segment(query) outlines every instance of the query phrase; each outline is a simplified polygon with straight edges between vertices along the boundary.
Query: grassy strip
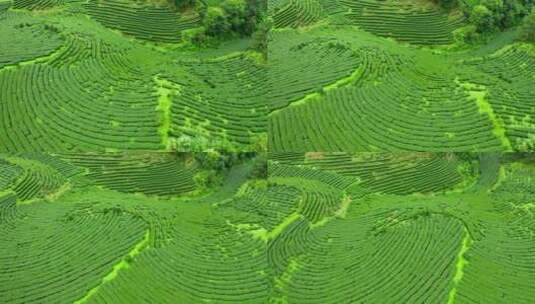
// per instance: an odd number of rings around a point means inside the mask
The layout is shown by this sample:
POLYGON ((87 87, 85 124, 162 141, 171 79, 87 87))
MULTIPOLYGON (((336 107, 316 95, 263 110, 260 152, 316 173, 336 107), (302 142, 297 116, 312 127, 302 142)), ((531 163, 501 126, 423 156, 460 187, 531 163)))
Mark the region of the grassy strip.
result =
POLYGON ((470 246, 472 242, 470 236, 468 232, 465 227, 464 231, 465 233, 457 258, 456 266, 456 270, 455 274, 453 278, 453 288, 450 290, 448 298, 448 304, 452 304, 455 303, 455 298, 457 291, 457 287, 463 277, 464 273, 464 268, 468 263, 464 256, 467 251, 468 251, 470 246))

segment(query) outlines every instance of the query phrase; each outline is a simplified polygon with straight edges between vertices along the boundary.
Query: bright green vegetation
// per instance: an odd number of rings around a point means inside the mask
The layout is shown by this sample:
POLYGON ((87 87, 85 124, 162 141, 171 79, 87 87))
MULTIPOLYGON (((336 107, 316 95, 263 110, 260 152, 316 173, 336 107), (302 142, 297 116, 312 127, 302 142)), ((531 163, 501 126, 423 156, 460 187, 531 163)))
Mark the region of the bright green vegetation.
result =
POLYGON ((105 154, 101 155, 69 154, 62 155, 63 159, 68 159, 70 163, 75 165, 88 171, 87 177, 91 178, 96 184, 111 189, 123 192, 139 192, 148 195, 177 195, 194 191, 196 186, 192 178, 196 172, 196 166, 187 167, 179 163, 174 155, 168 154, 137 154, 105 154))
POLYGON ((0 303, 131 303, 139 300, 162 303, 196 303, 210 300, 216 302, 255 302, 268 296, 268 273, 265 242, 255 238, 244 231, 238 231, 232 224, 246 223, 247 213, 236 209, 233 202, 247 198, 237 196, 240 188, 250 188, 257 183, 253 173, 256 164, 254 159, 236 159, 233 166, 219 172, 222 182, 203 192, 185 192, 197 188, 191 181, 191 174, 207 169, 199 163, 200 156, 183 153, 144 153, 100 154, 93 153, 52 155, 44 154, 3 155, 0 159, 0 253, 0 303), (60 184, 70 183, 70 189, 54 196, 60 184), (35 189, 31 203, 25 189, 35 189), (49 176, 39 174, 42 168, 49 176))
MULTIPOLYGON (((185 151, 198 150, 196 146, 225 147, 233 143, 243 147, 253 144, 267 128, 267 112, 268 108, 266 98, 266 71, 254 59, 242 54, 238 54, 216 60, 200 62, 185 62, 181 64, 194 74, 199 75, 201 79, 195 80, 184 86, 180 93, 172 96, 170 137, 172 137, 172 145, 185 151)), ((178 84, 181 80, 176 79, 178 84)))
POLYGON ((61 4, 69 1, 63 0, 13 0, 13 8, 20 9, 48 9, 61 4))
POLYGON ((193 28, 199 23, 199 16, 196 14, 180 14, 174 11, 169 7, 161 7, 135 4, 130 1, 120 0, 102 1, 92 0, 84 4, 88 14, 97 21, 110 28, 119 30, 124 33, 128 34, 140 39, 163 42, 180 42, 181 38, 181 31, 193 28))
POLYGON ((535 154, 535 54, 531 32, 534 13, 519 27, 531 1, 377 0, 0 0, 0 304, 53 303, 181 303, 272 303, 323 304, 356 303, 533 304, 535 296, 535 154))
POLYGON ((285 201, 294 201, 294 206, 278 217, 280 223, 286 222, 287 216, 297 212, 302 216, 278 232, 278 237, 269 241, 268 258, 272 272, 272 298, 284 303, 518 303, 530 303, 535 295, 530 283, 535 277, 534 255, 535 245, 534 238, 535 220, 533 212, 535 164, 532 155, 500 154, 367 153, 271 153, 270 161, 269 191, 288 197, 285 201), (314 217, 308 212, 315 208, 314 217), (311 196, 320 197, 310 201, 311 196), (325 205, 333 207, 321 209, 325 205))
POLYGON ((269 135, 270 151, 280 152, 335 151, 362 152, 404 151, 435 152, 502 151, 532 151, 535 144, 535 109, 533 88, 535 69, 534 45, 516 41, 518 31, 514 28, 506 32, 488 36, 488 41, 477 45, 467 45, 454 39, 454 33, 469 22, 458 9, 446 9, 426 1, 326 0, 291 1, 287 0, 272 0, 268 10, 274 22, 274 28, 269 37, 268 60, 268 77, 271 88, 269 122, 269 135))
POLYGON ((315 0, 306 0, 302 1, 296 0, 288 0, 286 1, 270 1, 268 5, 269 10, 273 18, 275 27, 298 27, 298 26, 311 24, 319 20, 321 16, 322 8, 319 2, 315 0))
POLYGON ((0 139, 0 152, 50 151, 55 152, 110 152, 130 150, 168 150, 201 151, 217 148, 239 151, 252 151, 266 145, 267 115, 264 60, 263 55, 252 49, 252 38, 238 35, 213 38, 209 46, 199 46, 183 39, 183 33, 202 29, 201 15, 208 7, 202 6, 180 9, 163 3, 114 1, 32 1, 16 2, 12 5, 0 2, 0 139))
POLYGON ((135 247, 118 263, 114 265, 112 271, 105 276, 102 280, 101 283, 94 288, 89 291, 83 298, 73 303, 76 304, 86 303, 93 295, 97 293, 100 287, 114 279, 115 279, 121 270, 126 269, 130 267, 130 263, 127 261, 131 261, 137 255, 147 246, 149 239, 150 233, 147 231, 142 241, 135 245, 135 247))
POLYGON ((0 55, 0 69, 16 63, 34 60, 45 57, 61 46, 63 42, 55 27, 46 25, 41 23, 32 22, 32 18, 23 15, 16 18, 8 18, 6 14, 0 10, 2 26, 0 28, 0 37, 9 37, 9 42, 3 43, 0 55))
MULTIPOLYGON (((170 94, 173 90, 168 88, 173 85, 169 82, 156 79, 158 86, 157 90, 159 95, 157 108, 160 112, 160 125, 159 132, 162 138, 162 144, 167 145, 169 142, 169 138, 168 138, 170 126, 170 109, 172 102, 170 94)), ((175 87, 178 91, 181 87, 175 87)))
MULTIPOLYGON (((399 40, 423 45, 448 44, 452 42, 452 32, 457 28, 463 24, 464 18, 458 15, 449 15, 445 12, 434 7, 424 7, 425 2, 413 5, 409 1, 405 2, 397 1, 369 1, 339 0, 341 4, 348 6, 350 10, 347 15, 350 22, 369 32, 382 36, 395 38, 399 40)), ((427 5, 432 6, 432 2, 427 5)))
MULTIPOLYGON (((468 263, 464 256, 467 251, 468 251, 469 247, 470 240, 470 236, 465 229, 465 235, 463 239, 461 248, 458 255, 456 265, 456 271, 454 276, 453 281, 455 285, 459 284, 463 276, 464 272, 464 266, 468 263)), ((452 304, 455 303, 456 290, 456 286, 450 290, 448 300, 448 304, 452 304)))
POLYGON ((531 154, 469 153, 270 153, 267 177, 260 168, 266 165, 261 157, 248 154, 239 155, 186 153, 131 152, 127 153, 28 154, 4 155, 0 158, 0 285, 0 303, 131 303, 136 302, 179 303, 338 303, 342 302, 393 303, 529 303, 535 295, 530 283, 535 279, 534 241, 535 221, 533 216, 535 163, 531 154), (200 172, 213 172, 219 181, 201 188, 197 183, 200 172))
MULTIPOLYGON (((506 29, 524 23, 528 26, 529 18, 525 18, 533 9, 533 1, 514 0, 500 1, 474 0, 467 1, 447 0, 440 0, 438 1, 443 7, 460 11, 465 15, 469 24, 458 30, 455 34, 457 39, 466 42, 473 42, 485 37, 497 31, 506 29)), ((521 38, 530 42, 529 35, 521 38)), ((524 32, 524 34, 534 33, 532 29, 524 32)))

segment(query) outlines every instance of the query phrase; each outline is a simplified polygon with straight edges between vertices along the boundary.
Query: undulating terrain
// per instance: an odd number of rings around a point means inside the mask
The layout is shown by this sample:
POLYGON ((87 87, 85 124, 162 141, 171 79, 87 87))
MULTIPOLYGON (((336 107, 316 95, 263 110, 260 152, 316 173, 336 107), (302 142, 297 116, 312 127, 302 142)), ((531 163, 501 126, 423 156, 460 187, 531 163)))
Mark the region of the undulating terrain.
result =
POLYGON ((140 150, 203 150, 208 147, 245 151, 251 151, 266 138, 267 112, 266 94, 262 85, 265 81, 264 64, 255 51, 249 51, 249 39, 236 39, 212 49, 197 51, 181 44, 181 32, 200 26, 198 13, 194 11, 177 12, 165 7, 123 0, 83 1, 17 0, 0 4, 0 151, 9 152, 44 151, 49 152, 78 152, 140 150))
POLYGON ((283 153, 271 155, 270 162, 269 190, 277 194, 279 203, 288 206, 288 201, 293 202, 286 211, 278 216, 277 234, 271 240, 268 252, 268 259, 273 268, 273 296, 289 303, 531 303, 535 294, 531 282, 535 275, 535 244, 533 240, 535 224, 533 197, 535 169, 533 155, 507 154, 453 154, 407 153, 402 154, 372 153, 349 154, 345 153, 283 153))
POLYGON ((462 151, 532 151, 535 143, 535 50, 532 44, 516 41, 517 30, 507 30, 492 37, 486 43, 468 48, 459 48, 453 39, 454 30, 468 24, 465 17, 457 11, 447 12, 431 2, 418 1, 340 0, 269 0, 268 10, 273 18, 274 26, 269 38, 269 66, 268 77, 272 90, 269 96, 269 131, 270 151, 282 152, 297 151, 345 151, 349 152, 416 151, 427 152, 462 151))
POLYGON ((248 211, 239 206, 253 206, 255 192, 266 187, 265 179, 255 179, 254 172, 261 163, 249 158, 236 161, 236 165, 221 174, 221 183, 215 186, 202 182, 203 172, 211 171, 201 160, 204 155, 161 153, 68 154, 55 155, 35 154, 1 155, 0 163, 0 303, 197 303, 205 301, 236 303, 241 302, 255 302, 267 298, 269 281, 265 242, 239 227, 247 222, 248 211))
POLYGON ((170 303, 333 304, 531 304, 535 303, 535 41, 535 12, 532 1, 513 0, 0 0, 0 304, 170 303))
POLYGON ((532 283, 535 278, 535 219, 534 214, 535 160, 531 154, 411 153, 272 153, 269 158, 267 179, 260 173, 267 163, 261 158, 235 157, 234 165, 221 172, 220 183, 210 184, 199 178, 207 169, 201 155, 166 153, 61 154, 34 154, 2 155, 0 163, 0 266, 0 303, 13 303, 328 303, 531 303, 535 294, 532 283))

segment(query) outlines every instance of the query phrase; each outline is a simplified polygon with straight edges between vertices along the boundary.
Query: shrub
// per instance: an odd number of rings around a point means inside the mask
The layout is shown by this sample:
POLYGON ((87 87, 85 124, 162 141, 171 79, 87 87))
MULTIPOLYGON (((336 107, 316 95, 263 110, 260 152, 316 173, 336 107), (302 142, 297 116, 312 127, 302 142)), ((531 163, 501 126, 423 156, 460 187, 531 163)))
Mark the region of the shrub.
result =
POLYGON ((227 156, 223 153, 216 151, 209 151, 204 153, 195 153, 195 158, 199 164, 203 169, 208 169, 218 171, 222 171, 226 166, 225 160, 227 156))
POLYGON ((207 40, 206 33, 206 29, 203 27, 197 27, 199 28, 194 28, 185 30, 182 32, 182 36, 183 40, 190 43, 194 45, 201 45, 205 44, 207 40))
POLYGON ((203 16, 203 23, 206 29, 206 34, 213 37, 219 37, 231 35, 248 36, 252 35, 256 31, 257 25, 262 19, 264 9, 262 5, 263 1, 251 0, 246 1, 242 0, 226 0, 216 7, 212 6, 208 8, 203 16))
POLYGON ((268 171, 267 158, 265 154, 258 154, 255 160, 253 169, 250 174, 250 178, 257 179, 267 179, 268 175, 268 171))

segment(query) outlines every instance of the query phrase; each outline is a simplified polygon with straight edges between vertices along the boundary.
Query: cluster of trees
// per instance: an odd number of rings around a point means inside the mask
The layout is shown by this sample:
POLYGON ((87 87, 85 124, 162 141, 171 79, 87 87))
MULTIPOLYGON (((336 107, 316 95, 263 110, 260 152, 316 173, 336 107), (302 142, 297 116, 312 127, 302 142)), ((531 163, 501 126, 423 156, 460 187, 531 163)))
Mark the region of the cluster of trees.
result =
POLYGON ((200 190, 206 190, 212 188, 221 184, 223 176, 234 166, 248 160, 253 160, 253 166, 249 178, 258 179, 263 179, 267 178, 267 160, 265 154, 252 152, 228 152, 213 150, 210 151, 193 153, 193 158, 200 169, 198 173, 194 176, 194 180, 200 190))
POLYGON ((211 6, 207 8, 203 23, 207 35, 216 37, 225 36, 229 34, 236 34, 242 36, 249 36, 254 32, 264 10, 265 1, 257 0, 225 0, 218 6, 211 6))
MULTIPOLYGON (((532 0, 482 0, 476 1, 454 0, 438 0, 442 6, 449 9, 454 8, 458 8, 462 11, 469 21, 468 25, 456 31, 455 35, 457 40, 470 43, 479 40, 481 36, 499 30, 503 30, 521 24, 523 20, 531 11, 533 4, 532 0)), ((526 18, 527 23, 530 18, 526 18)))
POLYGON ((190 30, 185 33, 185 38, 195 44, 199 45, 215 39, 225 38, 230 36, 239 37, 253 37, 255 48, 260 49, 264 47, 265 38, 262 34, 266 32, 267 25, 266 10, 267 1, 263 0, 224 0, 217 5, 207 5, 201 0, 197 3, 193 0, 172 0, 176 1, 176 5, 181 7, 188 6, 198 6, 200 15, 202 20, 202 27, 190 30))
POLYGON ((480 3, 472 7, 464 5, 466 13, 469 14, 469 21, 475 26, 477 31, 481 33, 490 32, 497 30, 502 30, 518 24, 522 21, 523 17, 527 15, 531 8, 531 3, 523 0, 482 0, 480 3))

